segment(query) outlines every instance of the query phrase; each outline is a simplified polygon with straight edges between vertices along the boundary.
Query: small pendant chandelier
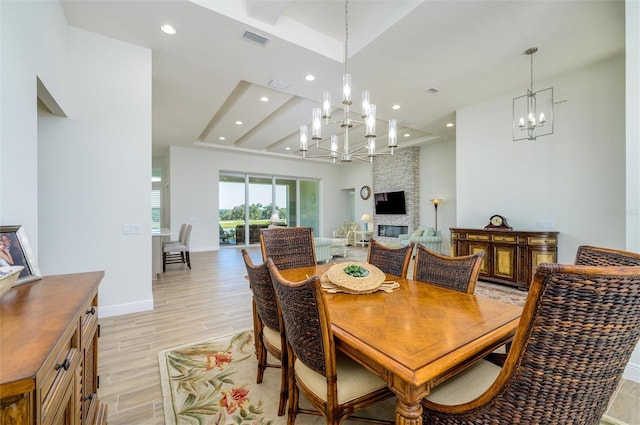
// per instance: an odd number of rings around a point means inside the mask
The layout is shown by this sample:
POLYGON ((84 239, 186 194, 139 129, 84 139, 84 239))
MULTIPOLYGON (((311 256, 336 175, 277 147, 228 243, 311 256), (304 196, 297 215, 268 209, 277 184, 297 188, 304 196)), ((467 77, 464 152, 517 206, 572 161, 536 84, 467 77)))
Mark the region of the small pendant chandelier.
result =
POLYGON ((526 140, 536 140, 537 137, 553 134, 553 87, 533 92, 533 55, 538 51, 538 47, 531 47, 525 51, 525 54, 530 56, 531 70, 530 87, 527 91, 527 94, 513 99, 513 141, 526 140))
POLYGON ((361 117, 362 121, 351 118, 350 113, 350 105, 352 105, 351 76, 347 71, 348 45, 348 1, 345 1, 345 41, 344 56, 345 72, 343 76, 342 93, 343 116, 341 120, 331 122, 331 93, 326 90, 323 94, 322 108, 312 108, 311 135, 307 125, 300 125, 300 152, 302 152, 302 158, 329 158, 335 165, 338 161, 349 164, 354 159, 372 163, 375 156, 380 155, 393 155, 394 150, 397 146, 397 122, 394 118, 389 121, 388 144, 389 152, 376 152, 376 105, 370 103, 370 95, 368 89, 362 92, 362 112, 361 117), (322 146, 322 133, 323 121, 325 126, 338 125, 344 130, 343 148, 341 152, 338 148, 339 140, 335 134, 330 137, 330 147, 322 146), (350 150, 349 143, 349 131, 355 125, 365 125, 365 132, 366 144, 354 150, 350 150), (315 142, 315 150, 326 152, 314 155, 308 155, 309 140, 315 142))

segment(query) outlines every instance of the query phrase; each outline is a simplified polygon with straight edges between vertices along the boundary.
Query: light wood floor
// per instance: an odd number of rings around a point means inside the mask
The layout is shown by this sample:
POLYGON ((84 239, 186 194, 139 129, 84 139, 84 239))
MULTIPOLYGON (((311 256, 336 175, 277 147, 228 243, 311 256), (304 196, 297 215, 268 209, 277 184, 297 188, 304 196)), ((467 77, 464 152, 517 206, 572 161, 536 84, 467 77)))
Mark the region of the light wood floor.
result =
MULTIPOLYGON (((150 311, 108 318, 100 319, 101 331, 99 350, 100 399, 108 405, 108 424, 113 425, 164 424, 164 420, 157 353, 166 349, 224 335, 252 327, 251 310, 251 294, 244 276, 246 272, 239 248, 226 248, 213 252, 191 253, 192 271, 180 265, 168 265, 167 269, 153 285, 154 309, 150 311)), ((640 384, 625 380, 618 390, 607 414, 632 425, 640 425, 640 384)), ((253 247, 248 250, 255 262, 261 263, 259 248, 253 247)), ((350 249, 367 249, 350 247, 350 249)))

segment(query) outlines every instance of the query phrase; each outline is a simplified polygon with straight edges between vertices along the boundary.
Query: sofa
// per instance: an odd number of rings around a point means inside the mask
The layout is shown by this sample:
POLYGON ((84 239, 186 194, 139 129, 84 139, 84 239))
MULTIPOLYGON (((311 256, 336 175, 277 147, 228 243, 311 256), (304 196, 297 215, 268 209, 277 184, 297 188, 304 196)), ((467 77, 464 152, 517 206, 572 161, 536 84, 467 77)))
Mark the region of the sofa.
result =
POLYGON ((411 234, 401 234, 398 236, 398 240, 401 246, 405 246, 412 242, 416 244, 421 244, 428 249, 437 253, 441 253, 441 247, 442 241, 441 232, 431 227, 420 226, 411 234))
POLYGON ((327 238, 315 237, 314 242, 316 257, 316 262, 321 263, 327 262, 332 259, 331 249, 333 240, 331 238, 327 238))

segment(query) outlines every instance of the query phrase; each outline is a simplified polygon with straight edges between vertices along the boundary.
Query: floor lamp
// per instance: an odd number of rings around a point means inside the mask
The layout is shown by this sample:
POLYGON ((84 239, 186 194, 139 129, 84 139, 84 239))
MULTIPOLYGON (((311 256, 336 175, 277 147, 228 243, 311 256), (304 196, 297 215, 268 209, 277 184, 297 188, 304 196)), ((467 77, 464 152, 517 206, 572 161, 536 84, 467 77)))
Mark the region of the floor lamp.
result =
POLYGON ((443 199, 435 198, 433 199, 431 199, 431 201, 434 205, 435 213, 435 230, 437 233, 438 227, 438 205, 442 200, 443 199))

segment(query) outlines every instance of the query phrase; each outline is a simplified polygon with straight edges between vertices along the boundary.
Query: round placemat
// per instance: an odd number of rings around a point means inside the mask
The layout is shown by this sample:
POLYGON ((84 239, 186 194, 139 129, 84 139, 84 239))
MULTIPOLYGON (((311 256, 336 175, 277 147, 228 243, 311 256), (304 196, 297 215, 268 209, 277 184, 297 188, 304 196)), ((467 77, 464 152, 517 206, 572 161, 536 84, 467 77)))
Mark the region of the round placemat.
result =
POLYGON ((337 286, 343 288, 351 293, 370 293, 376 290, 385 280, 386 276, 380 269, 375 266, 365 262, 346 262, 333 265, 326 273, 329 280, 337 286), (354 277, 347 274, 344 269, 351 265, 357 265, 362 267, 369 271, 369 275, 365 277, 354 277))

